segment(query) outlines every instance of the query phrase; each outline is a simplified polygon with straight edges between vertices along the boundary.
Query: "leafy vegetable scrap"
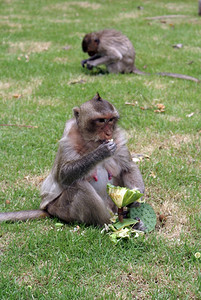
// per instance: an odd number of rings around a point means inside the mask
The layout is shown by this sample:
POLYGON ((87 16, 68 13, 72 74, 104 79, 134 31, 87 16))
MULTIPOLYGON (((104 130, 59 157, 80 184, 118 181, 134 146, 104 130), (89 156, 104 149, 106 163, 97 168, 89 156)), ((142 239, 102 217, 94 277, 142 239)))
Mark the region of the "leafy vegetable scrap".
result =
POLYGON ((135 189, 129 189, 125 187, 121 187, 112 185, 107 183, 107 192, 111 198, 118 208, 118 216, 111 218, 112 224, 106 225, 102 232, 106 231, 109 235, 110 238, 115 244, 122 239, 128 239, 132 237, 132 236, 136 237, 150 231, 154 230, 156 223, 156 215, 152 207, 141 199, 140 198, 144 195, 135 189), (134 202, 140 203, 142 204, 135 207, 128 208, 127 206, 134 202), (124 212, 124 207, 126 207, 127 218, 123 218, 124 212))

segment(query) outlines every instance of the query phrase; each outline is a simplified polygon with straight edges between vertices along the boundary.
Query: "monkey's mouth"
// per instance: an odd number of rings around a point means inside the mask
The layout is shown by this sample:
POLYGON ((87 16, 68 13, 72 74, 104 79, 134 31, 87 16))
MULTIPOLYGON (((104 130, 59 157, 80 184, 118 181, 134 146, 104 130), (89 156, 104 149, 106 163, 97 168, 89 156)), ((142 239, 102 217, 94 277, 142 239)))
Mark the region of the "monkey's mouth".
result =
POLYGON ((93 56, 97 53, 94 51, 90 51, 88 52, 89 56, 93 56))
POLYGON ((100 140, 101 144, 107 142, 108 143, 109 142, 113 142, 115 140, 111 139, 102 139, 104 140, 100 140))

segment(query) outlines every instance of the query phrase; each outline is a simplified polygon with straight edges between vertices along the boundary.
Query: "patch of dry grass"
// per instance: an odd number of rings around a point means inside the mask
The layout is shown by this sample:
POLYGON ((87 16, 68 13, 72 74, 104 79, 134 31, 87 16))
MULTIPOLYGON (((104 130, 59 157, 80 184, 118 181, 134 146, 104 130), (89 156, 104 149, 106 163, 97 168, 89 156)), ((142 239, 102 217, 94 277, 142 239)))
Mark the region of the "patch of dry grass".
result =
POLYGON ((188 14, 191 9, 192 5, 188 4, 190 3, 181 2, 183 3, 174 2, 176 3, 172 2, 168 2, 170 3, 159 4, 157 5, 162 5, 160 6, 165 7, 172 12, 177 12, 181 13, 186 12, 188 14))
POLYGON ((45 51, 46 51, 50 48, 51 44, 51 42, 39 42, 29 41, 25 41, 23 42, 18 42, 12 43, 14 42, 9 42, 9 53, 15 53, 22 52, 27 54, 28 55, 32 53, 39 53, 45 51))
POLYGON ((128 135, 128 139, 134 139, 135 142, 131 145, 130 146, 132 152, 138 153, 142 153, 150 156, 155 151, 161 149, 169 149, 173 147, 173 148, 180 149, 182 145, 189 144, 196 140, 199 144, 199 134, 195 135, 191 134, 173 134, 171 135, 169 134, 165 136, 159 133, 154 133, 148 128, 147 128, 143 136, 140 137, 140 142, 141 143, 137 142, 138 138, 135 138, 136 134, 136 130, 129 131, 128 135))
POLYGON ((28 175, 24 177, 23 181, 24 181, 27 186, 27 183, 39 188, 42 183, 47 176, 48 176, 49 172, 47 170, 43 175, 37 176, 38 175, 32 176, 28 175))
POLYGON ((8 16, 5 17, 5 15, 1 21, 0 19, 0 24, 1 26, 5 26, 5 25, 15 30, 12 31, 15 32, 16 30, 20 30, 22 29, 22 25, 19 23, 14 22, 10 21, 8 16))
POLYGON ((96 3, 92 3, 85 1, 87 2, 81 1, 68 1, 70 2, 59 3, 53 4, 44 8, 47 10, 55 10, 70 11, 68 10, 72 11, 76 9, 76 7, 80 7, 80 8, 96 10, 100 8, 101 8, 101 4, 96 3))
POLYGON ((116 22, 118 18, 118 20, 127 19, 134 19, 139 18, 142 14, 140 11, 136 10, 135 11, 129 12, 124 12, 120 13, 117 17, 116 15, 114 19, 116 22))
MULTIPOLYGON (((201 53, 201 47, 198 47, 185 45, 184 47, 184 51, 188 52, 197 53, 201 53)), ((200 33, 201 35, 201 30, 200 33)), ((201 63, 201 60, 200 61, 201 63)))
POLYGON ((31 78, 29 82, 17 81, 11 79, 8 81, 0 81, 0 96, 2 97, 2 101, 5 102, 12 99, 16 99, 16 102, 24 98, 22 97, 27 97, 31 96, 35 89, 36 89, 42 84, 42 80, 41 78, 37 78, 33 77, 35 78, 31 78))

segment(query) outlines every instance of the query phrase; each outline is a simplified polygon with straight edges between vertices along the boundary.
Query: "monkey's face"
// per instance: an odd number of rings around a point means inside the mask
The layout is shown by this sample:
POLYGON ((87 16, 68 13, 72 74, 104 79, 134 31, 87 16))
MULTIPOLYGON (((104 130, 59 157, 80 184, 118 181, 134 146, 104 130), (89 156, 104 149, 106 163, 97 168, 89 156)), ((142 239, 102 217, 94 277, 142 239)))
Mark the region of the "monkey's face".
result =
POLYGON ((92 99, 84 103, 79 107, 76 107, 73 109, 77 124, 82 137, 86 141, 102 142, 108 140, 113 139, 113 134, 116 127, 116 124, 119 118, 119 114, 113 105, 107 101, 102 99, 98 94, 92 99))
POLYGON ((97 142, 101 143, 105 141, 107 141, 113 138, 113 134, 115 130, 117 121, 117 118, 112 116, 111 114, 109 115, 103 115, 98 118, 94 119, 90 118, 86 118, 86 114, 84 117, 81 113, 79 117, 77 120, 78 127, 83 139, 87 142, 97 142))
POLYGON ((107 141, 113 138, 113 134, 116 126, 117 120, 117 118, 116 118, 111 115, 106 115, 108 116, 103 116, 100 118, 93 120, 91 120, 89 124, 88 131, 90 133, 92 133, 96 140, 101 141, 99 142, 107 141))
POLYGON ((82 42, 82 46, 83 52, 86 52, 90 55, 88 56, 92 56, 98 53, 98 49, 99 39, 94 36, 91 34, 87 34, 84 38, 82 42))

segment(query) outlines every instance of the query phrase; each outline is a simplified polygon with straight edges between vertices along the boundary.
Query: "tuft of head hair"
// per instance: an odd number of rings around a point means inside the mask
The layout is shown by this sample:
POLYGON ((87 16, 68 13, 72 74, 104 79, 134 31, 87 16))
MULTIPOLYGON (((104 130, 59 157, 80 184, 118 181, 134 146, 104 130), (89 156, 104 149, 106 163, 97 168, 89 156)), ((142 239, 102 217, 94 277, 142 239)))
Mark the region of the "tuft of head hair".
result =
POLYGON ((102 101, 103 100, 99 94, 98 91, 94 97, 94 99, 96 99, 98 101, 102 101))

